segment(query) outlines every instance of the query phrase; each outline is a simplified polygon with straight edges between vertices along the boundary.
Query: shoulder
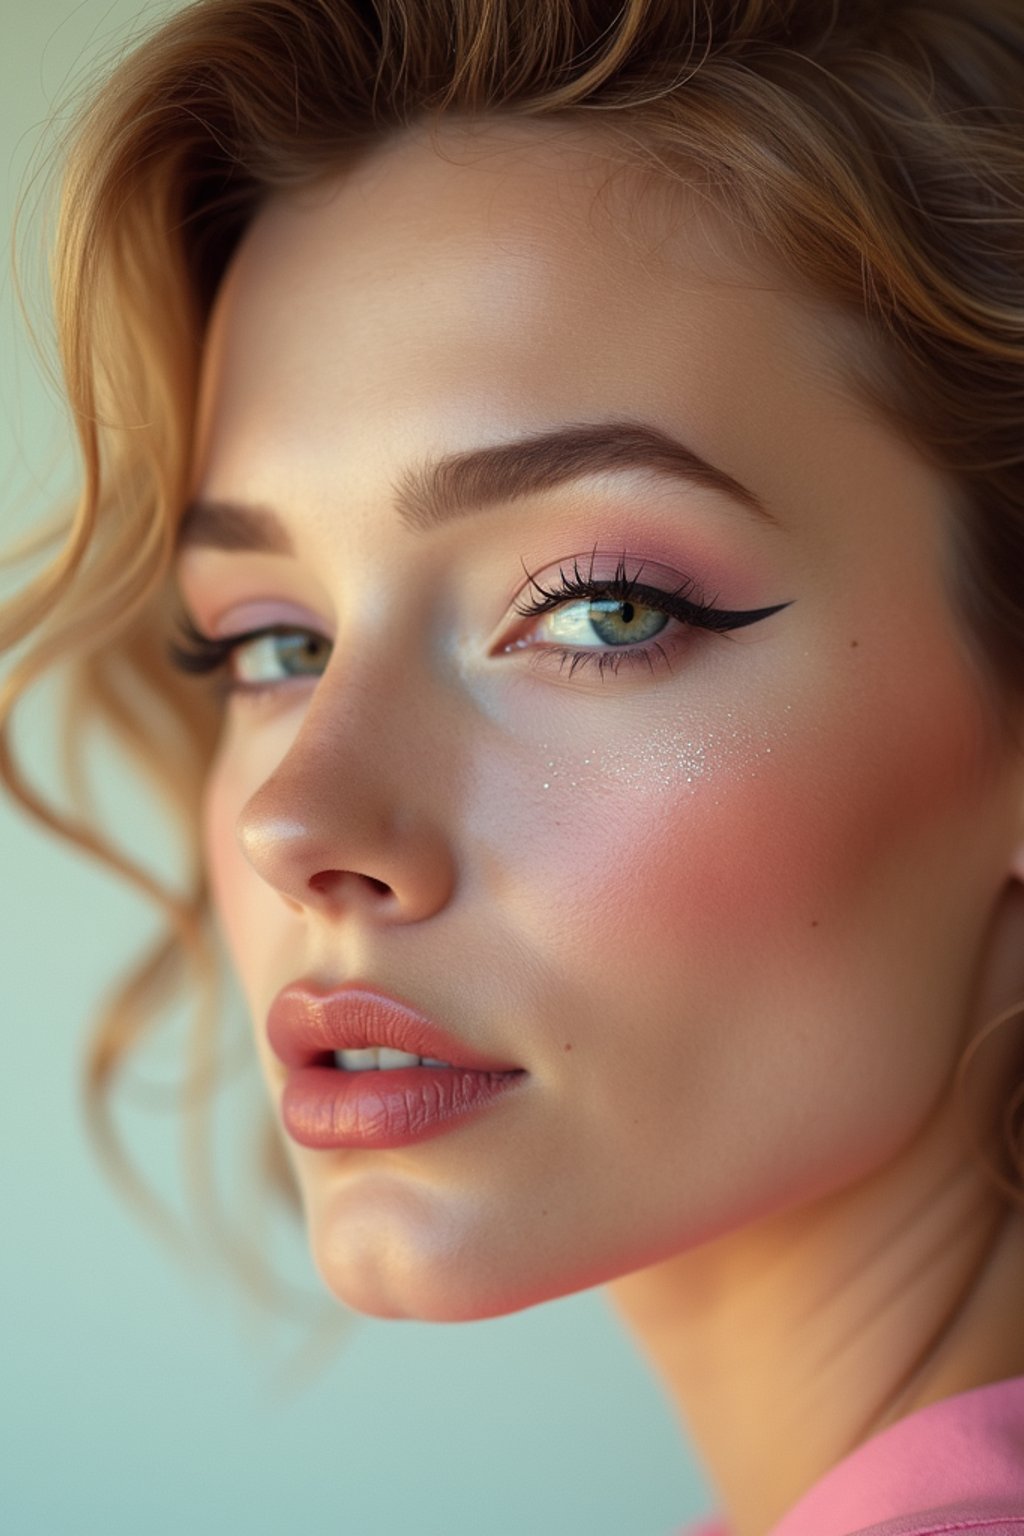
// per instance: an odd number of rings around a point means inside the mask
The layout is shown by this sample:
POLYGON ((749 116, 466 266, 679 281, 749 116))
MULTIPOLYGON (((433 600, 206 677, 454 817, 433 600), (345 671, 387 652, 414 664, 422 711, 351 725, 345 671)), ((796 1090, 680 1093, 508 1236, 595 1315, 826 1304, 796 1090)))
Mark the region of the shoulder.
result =
MULTIPOLYGON (((979 1536, 1024 1536, 1024 1495, 1018 1508, 1005 1508, 1001 1510, 978 1503, 950 1505, 893 1517, 883 1522, 848 1530, 843 1536, 957 1536, 975 1533, 979 1536)), ((719 1521, 685 1526, 675 1536, 733 1536, 728 1527, 719 1521)))
MULTIPOLYGON (((967 1501, 963 1500, 892 1516, 881 1522, 856 1525, 832 1522, 827 1525, 827 1536, 961 1536, 972 1536, 1024 1536, 1024 1480, 1020 1497, 989 1499, 982 1495, 967 1501)), ((734 1536, 726 1524, 719 1520, 687 1525, 675 1536, 734 1536)), ((769 1536, 788 1536, 786 1522, 770 1531, 769 1536)), ((800 1527, 800 1536, 810 1527, 800 1527)))
POLYGON ((1019 1503, 1011 1505, 991 1505, 982 1500, 954 1504, 897 1516, 880 1523, 849 1531, 848 1536, 952 1536, 956 1533, 975 1533, 979 1536, 1024 1536, 1024 1493, 1019 1503))
POLYGON ((1024 1536, 1024 1379, 1021 1375, 933 1402, 876 1434, 826 1473, 773 1528, 769 1536, 951 1536, 975 1532, 979 1536, 1024 1536))

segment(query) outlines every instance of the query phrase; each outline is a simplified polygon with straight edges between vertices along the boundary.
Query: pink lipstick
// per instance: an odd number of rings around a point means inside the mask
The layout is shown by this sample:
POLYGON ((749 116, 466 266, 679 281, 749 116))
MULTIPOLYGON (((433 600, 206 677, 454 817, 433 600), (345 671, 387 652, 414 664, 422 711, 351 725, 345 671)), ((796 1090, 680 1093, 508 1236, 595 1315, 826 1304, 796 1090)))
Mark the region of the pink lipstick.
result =
POLYGON ((267 1020, 267 1036, 273 1052, 288 1071, 280 1109, 286 1131, 297 1143, 310 1148, 393 1148, 432 1138, 476 1115, 528 1074, 515 1065, 486 1056, 468 1046, 403 1001, 355 981, 326 994, 314 984, 300 981, 284 988, 273 1001, 267 1020), (367 1052, 374 1046, 420 1058, 420 1062, 367 1067, 366 1061, 351 1056, 346 1066, 340 1053, 367 1052))

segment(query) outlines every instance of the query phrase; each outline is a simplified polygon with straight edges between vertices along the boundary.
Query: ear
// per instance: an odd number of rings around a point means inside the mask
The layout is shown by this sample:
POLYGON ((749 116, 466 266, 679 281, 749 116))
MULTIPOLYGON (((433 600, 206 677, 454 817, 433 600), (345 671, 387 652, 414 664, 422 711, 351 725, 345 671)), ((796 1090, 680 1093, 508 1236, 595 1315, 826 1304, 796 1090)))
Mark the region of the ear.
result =
POLYGON ((1019 1083, 1024 1062, 1024 877, 1024 860, 1017 858, 1012 876, 1003 882, 980 953, 969 1025, 957 1063, 956 1075, 961 1081, 955 1092, 968 1094, 965 1103, 975 1141, 984 1141, 994 1152, 1010 1095, 1019 1083))

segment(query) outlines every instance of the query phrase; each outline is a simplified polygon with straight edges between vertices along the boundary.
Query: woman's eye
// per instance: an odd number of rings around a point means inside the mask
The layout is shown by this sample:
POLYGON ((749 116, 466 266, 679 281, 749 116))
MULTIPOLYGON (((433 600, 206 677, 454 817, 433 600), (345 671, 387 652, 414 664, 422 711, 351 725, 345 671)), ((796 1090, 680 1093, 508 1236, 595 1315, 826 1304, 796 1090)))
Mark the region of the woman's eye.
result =
POLYGON ((233 646, 234 674, 244 686, 262 686, 296 677, 316 677, 326 662, 329 651, 329 641, 311 631, 268 632, 243 644, 233 646))
POLYGON ((230 694, 253 695, 276 689, 292 681, 318 677, 329 658, 331 642, 315 631, 275 626, 221 639, 211 639, 203 634, 187 619, 179 619, 180 639, 172 641, 168 648, 168 656, 173 665, 186 673, 211 677, 215 680, 217 694, 222 699, 230 694))
MULTIPOLYGON (((570 661, 570 676, 579 667, 596 661, 600 675, 625 663, 643 665, 653 672, 655 658, 670 668, 672 656, 703 630, 721 634, 751 624, 789 605, 784 603, 761 609, 733 611, 710 605, 689 578, 671 589, 642 584, 620 564, 614 575, 601 581, 588 574, 559 572, 559 582, 549 589, 530 578, 540 597, 514 606, 519 615, 536 621, 503 651, 532 651, 531 660, 543 664, 546 660, 570 661)), ((318 632, 279 625, 217 640, 207 638, 187 618, 179 620, 181 643, 172 641, 167 652, 172 663, 185 672, 215 676, 219 696, 238 694, 248 696, 274 691, 294 681, 318 678, 329 659, 333 643, 318 632)))
POLYGON ((655 659, 670 668, 673 656, 683 647, 693 643, 699 631, 723 634, 765 618, 788 604, 739 612, 716 607, 701 595, 694 580, 687 578, 669 589, 638 581, 646 563, 632 576, 627 573, 623 556, 613 576, 595 580, 593 568, 584 575, 575 561, 571 574, 560 569, 557 583, 548 589, 531 577, 531 584, 540 594, 538 599, 515 605, 518 614, 539 620, 507 649, 536 650, 538 665, 555 658, 561 666, 570 661, 570 677, 580 667, 597 662, 599 676, 624 664, 643 665, 653 672, 655 659), (553 642, 537 646, 537 640, 553 642))
POLYGON ((665 612, 626 600, 606 598, 566 603, 561 609, 551 612, 538 628, 556 642, 576 646, 601 644, 619 646, 651 640, 671 623, 670 618, 665 612))

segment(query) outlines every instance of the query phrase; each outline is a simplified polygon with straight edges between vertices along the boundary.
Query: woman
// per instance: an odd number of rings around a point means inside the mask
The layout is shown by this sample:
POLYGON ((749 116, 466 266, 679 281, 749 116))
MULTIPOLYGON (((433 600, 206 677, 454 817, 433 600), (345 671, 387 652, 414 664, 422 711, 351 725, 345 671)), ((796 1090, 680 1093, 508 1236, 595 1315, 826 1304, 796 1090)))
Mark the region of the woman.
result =
POLYGON ((367 1315, 455 1321, 494 1316, 602 1284, 664 1383, 720 1494, 727 1536, 1024 1531, 1024 1227, 1016 1137, 1024 1061, 1024 377, 1024 21, 1017 0, 845 5, 467 0, 199 0, 161 26, 119 67, 77 127, 65 187, 55 278, 66 374, 87 473, 62 555, 7 608, 3 643, 39 638, 7 688, 6 714, 39 665, 73 655, 76 710, 114 724, 195 833, 195 890, 186 904, 46 812, 5 754, 4 782, 24 808, 120 867, 169 912, 168 940, 100 1022, 91 1059, 97 1104, 134 1038, 193 963, 208 980, 216 926, 246 997, 280 1146, 327 1291, 367 1315))

